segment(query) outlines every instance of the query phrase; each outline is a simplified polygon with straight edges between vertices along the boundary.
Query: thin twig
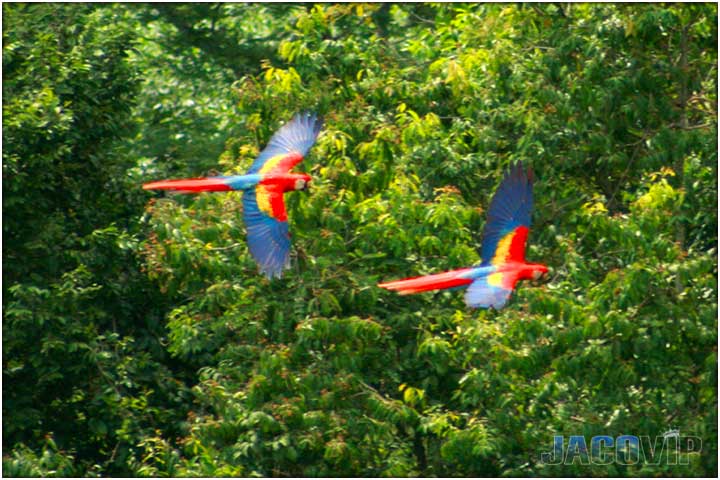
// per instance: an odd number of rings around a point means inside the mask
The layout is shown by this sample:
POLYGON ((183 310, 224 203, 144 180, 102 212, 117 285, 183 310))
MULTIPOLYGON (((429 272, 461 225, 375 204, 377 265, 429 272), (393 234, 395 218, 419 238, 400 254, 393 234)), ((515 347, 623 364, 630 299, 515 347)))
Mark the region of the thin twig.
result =
POLYGON ((231 249, 236 248, 243 245, 241 244, 243 243, 235 243, 228 246, 222 247, 213 247, 209 248, 209 250, 214 251, 222 251, 231 249))

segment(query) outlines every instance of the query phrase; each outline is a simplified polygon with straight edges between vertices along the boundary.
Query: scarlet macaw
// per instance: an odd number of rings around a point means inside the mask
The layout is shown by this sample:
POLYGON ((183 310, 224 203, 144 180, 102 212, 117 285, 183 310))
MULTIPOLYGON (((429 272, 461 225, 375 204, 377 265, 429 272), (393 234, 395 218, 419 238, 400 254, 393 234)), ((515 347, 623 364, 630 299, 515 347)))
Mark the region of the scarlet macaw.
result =
POLYGON ((383 283, 377 286, 396 291, 401 295, 412 294, 432 290, 469 286, 465 294, 466 304, 472 307, 500 309, 506 304, 518 281, 525 279, 537 279, 549 271, 545 265, 525 262, 525 246, 531 222, 531 213, 533 204, 532 185, 533 177, 531 168, 524 170, 521 164, 517 163, 507 171, 490 204, 487 221, 483 233, 481 248, 481 262, 478 266, 432 275, 383 283))
POLYGON ((309 175, 289 173, 294 166, 301 161, 315 142, 323 123, 315 114, 309 113, 295 114, 291 121, 281 127, 273 136, 266 147, 255 160, 246 175, 220 176, 201 178, 159 181, 142 185, 145 190, 170 190, 186 193, 209 191, 222 191, 243 190, 243 216, 247 231, 249 250, 259 266, 260 272, 271 278, 281 276, 283 270, 289 266, 290 235, 288 230, 287 215, 283 196, 284 192, 295 190, 305 190, 312 179, 309 175))

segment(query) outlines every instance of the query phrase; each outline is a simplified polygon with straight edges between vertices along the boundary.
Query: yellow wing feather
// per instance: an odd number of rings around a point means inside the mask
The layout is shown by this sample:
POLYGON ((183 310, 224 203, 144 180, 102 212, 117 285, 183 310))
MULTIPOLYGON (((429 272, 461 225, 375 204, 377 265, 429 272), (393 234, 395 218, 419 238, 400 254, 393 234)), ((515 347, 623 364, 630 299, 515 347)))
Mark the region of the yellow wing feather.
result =
POLYGON ((487 283, 492 286, 504 288, 502 283, 503 279, 503 273, 499 272, 498 273, 494 273, 487 276, 487 283))
POLYGON ((281 154, 273 157, 269 158, 266 162, 258 172, 260 174, 265 174, 271 172, 288 154, 281 154))
POLYGON ((270 193, 268 188, 261 184, 256 186, 256 197, 258 206, 261 211, 272 217, 273 215, 273 211, 272 206, 270 200, 270 193))
POLYGON ((511 232, 503 237, 498 243, 495 254, 492 259, 491 264, 495 265, 499 265, 506 262, 510 252, 510 249, 515 232, 511 232))

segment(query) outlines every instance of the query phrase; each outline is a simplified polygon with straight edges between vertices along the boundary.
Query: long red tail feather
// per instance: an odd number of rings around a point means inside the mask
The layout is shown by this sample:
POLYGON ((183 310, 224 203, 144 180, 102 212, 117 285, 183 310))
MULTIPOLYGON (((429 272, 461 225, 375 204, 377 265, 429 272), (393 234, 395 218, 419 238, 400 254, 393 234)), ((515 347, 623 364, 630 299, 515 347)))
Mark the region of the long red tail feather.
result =
POLYGON ((229 191, 233 189, 221 178, 211 178, 202 178, 171 180, 166 180, 148 183, 143 185, 143 189, 148 190, 168 190, 177 191, 181 193, 187 193, 207 191, 229 191))
POLYGON ((418 293, 433 290, 450 288, 467 285, 472 283, 472 279, 461 278, 461 274, 471 269, 465 268, 457 270, 426 276, 412 278, 378 284, 378 286, 387 289, 396 291, 402 295, 418 293))

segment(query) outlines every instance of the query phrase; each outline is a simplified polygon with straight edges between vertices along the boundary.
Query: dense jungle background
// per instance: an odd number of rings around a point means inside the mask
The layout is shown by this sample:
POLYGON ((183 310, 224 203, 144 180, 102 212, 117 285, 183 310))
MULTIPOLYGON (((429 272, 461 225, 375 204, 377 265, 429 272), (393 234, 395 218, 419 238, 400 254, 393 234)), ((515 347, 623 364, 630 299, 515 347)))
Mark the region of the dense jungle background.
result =
POLYGON ((717 476, 717 4, 39 4, 3 3, 3 265, 2 408, 4 476, 717 476), (260 277, 246 247, 239 193, 165 197, 140 189, 143 181, 244 172, 275 130, 296 112, 308 109, 324 115, 325 125, 318 142, 297 169, 314 176, 312 190, 286 195, 293 242, 292 267, 280 281, 260 277), (524 283, 502 311, 468 310, 458 290, 402 297, 374 286, 379 282, 476 264, 486 208, 505 168, 516 160, 532 166, 536 173, 535 208, 527 258, 552 268, 544 283, 524 283), (607 465, 588 465, 579 451, 563 466, 541 462, 556 435, 661 435, 671 429, 702 439, 702 450, 684 464, 638 462, 612 449, 607 465))

